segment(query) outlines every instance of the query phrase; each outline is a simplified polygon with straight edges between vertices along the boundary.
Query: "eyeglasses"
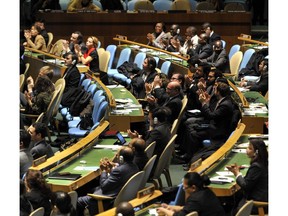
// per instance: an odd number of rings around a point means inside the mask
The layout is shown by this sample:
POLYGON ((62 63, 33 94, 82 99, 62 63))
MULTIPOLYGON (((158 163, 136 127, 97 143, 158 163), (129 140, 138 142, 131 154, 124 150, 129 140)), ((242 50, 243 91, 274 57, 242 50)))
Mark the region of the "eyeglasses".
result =
POLYGON ((172 77, 171 76, 171 80, 178 80, 178 78, 172 77))

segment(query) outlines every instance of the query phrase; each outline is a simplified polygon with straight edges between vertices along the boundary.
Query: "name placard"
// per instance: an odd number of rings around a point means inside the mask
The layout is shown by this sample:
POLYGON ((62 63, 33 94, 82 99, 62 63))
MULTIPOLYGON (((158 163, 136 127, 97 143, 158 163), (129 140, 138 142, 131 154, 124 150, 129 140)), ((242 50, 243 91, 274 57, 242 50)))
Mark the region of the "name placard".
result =
POLYGON ((137 197, 137 198, 141 198, 148 195, 152 195, 153 194, 155 190, 155 186, 153 185, 150 186, 139 191, 138 190, 137 197))
POLYGON ((34 160, 33 159, 32 166, 37 166, 43 163, 47 160, 47 155, 45 155, 41 157, 34 160))

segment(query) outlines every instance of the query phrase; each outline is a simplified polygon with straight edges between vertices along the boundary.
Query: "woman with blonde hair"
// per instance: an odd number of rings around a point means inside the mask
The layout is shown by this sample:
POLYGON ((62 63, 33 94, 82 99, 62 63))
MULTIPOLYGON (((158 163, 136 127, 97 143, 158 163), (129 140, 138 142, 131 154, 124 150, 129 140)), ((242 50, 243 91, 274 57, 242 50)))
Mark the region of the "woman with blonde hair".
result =
POLYGON ((78 57, 78 61, 81 62, 87 66, 88 66, 91 71, 95 73, 95 72, 99 72, 99 57, 96 49, 97 49, 99 41, 97 37, 93 36, 89 36, 87 39, 86 43, 86 47, 87 49, 85 53, 82 53, 80 46, 77 44, 76 43, 74 47, 75 49, 75 53, 76 53, 78 57))

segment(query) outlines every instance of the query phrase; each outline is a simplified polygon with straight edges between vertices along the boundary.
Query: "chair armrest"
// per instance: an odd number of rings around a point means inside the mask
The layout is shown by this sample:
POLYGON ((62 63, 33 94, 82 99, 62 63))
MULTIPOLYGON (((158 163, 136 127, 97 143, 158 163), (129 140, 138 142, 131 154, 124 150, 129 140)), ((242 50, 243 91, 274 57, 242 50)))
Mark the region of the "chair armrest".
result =
POLYGON ((101 195, 92 194, 88 193, 87 195, 93 198, 93 199, 100 200, 109 200, 110 199, 111 200, 115 198, 113 197, 101 195))
POLYGON ((254 201, 253 199, 253 205, 257 207, 264 207, 268 206, 268 202, 254 201))

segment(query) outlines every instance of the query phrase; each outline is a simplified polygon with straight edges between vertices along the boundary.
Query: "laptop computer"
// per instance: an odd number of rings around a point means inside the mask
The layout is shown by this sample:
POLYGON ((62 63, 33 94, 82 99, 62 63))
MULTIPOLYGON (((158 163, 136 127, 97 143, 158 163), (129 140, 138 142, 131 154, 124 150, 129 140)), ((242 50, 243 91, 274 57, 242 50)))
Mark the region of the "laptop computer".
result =
POLYGON ((118 145, 127 145, 130 143, 126 141, 126 140, 120 132, 117 132, 116 135, 117 141, 113 144, 118 145))
POLYGON ((66 172, 56 172, 51 174, 47 177, 50 179, 66 180, 72 180, 72 181, 77 179, 81 177, 81 174, 77 174, 66 172))

